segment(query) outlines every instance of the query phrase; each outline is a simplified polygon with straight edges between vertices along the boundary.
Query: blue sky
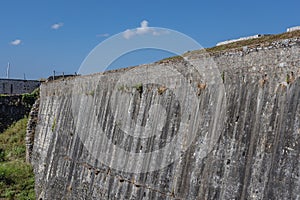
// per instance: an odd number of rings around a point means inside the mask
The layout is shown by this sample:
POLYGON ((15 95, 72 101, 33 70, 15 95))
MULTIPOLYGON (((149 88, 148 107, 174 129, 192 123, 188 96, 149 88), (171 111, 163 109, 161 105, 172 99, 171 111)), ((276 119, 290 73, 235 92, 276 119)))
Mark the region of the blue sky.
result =
MULTIPOLYGON (((201 1, 197 0, 181 1, 153 0, 149 1, 135 0, 120 1, 112 0, 108 1, 96 0, 85 1, 81 0, 51 0, 46 1, 36 0, 1 0, 0 5, 0 78, 6 76, 6 63, 11 62, 11 71, 10 76, 14 78, 23 78, 25 72, 27 79, 36 79, 49 76, 54 71, 69 73, 75 73, 91 50, 101 42, 113 35, 129 29, 137 28, 143 20, 148 21, 148 26, 166 28, 178 31, 189 36, 205 47, 214 46, 217 42, 233 38, 261 33, 283 33, 288 27, 300 25, 300 0, 277 1, 261 0, 244 1, 240 0, 228 1, 201 1)), ((149 50, 130 55, 117 64, 126 66, 146 62, 150 62, 169 55, 168 54, 149 50)))

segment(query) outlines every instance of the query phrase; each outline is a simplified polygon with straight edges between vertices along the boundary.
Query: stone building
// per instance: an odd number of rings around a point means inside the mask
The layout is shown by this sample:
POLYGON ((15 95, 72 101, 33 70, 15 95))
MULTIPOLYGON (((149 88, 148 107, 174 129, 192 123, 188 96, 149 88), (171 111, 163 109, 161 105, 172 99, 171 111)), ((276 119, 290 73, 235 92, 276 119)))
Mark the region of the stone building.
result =
POLYGON ((34 90, 40 86, 40 81, 34 80, 29 80, 11 79, 0 79, 0 94, 17 94, 30 93, 34 90))
POLYGON ((291 27, 287 29, 287 32, 290 32, 300 30, 300 26, 293 26, 295 27, 291 27))

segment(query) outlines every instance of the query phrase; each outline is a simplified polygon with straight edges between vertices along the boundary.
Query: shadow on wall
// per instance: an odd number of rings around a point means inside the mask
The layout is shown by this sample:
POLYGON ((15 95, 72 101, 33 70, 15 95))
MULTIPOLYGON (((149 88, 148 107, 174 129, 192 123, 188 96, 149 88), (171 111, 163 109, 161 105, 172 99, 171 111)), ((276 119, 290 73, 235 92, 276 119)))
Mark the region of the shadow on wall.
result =
POLYGON ((0 133, 1 133, 12 124, 28 115, 31 109, 31 108, 39 94, 37 89, 35 91, 30 94, 14 95, 0 95, 0 133))

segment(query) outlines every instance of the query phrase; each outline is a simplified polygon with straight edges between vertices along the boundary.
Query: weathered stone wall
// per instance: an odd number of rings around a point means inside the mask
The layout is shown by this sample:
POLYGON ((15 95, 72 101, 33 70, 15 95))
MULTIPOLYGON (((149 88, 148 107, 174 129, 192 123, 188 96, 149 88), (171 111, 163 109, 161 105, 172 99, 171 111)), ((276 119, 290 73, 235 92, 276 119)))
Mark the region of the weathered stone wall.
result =
POLYGON ((28 122, 27 126, 25 142, 26 142, 26 162, 31 162, 32 153, 34 142, 35 129, 37 124, 39 107, 39 99, 37 99, 33 105, 29 114, 28 118, 28 122))
POLYGON ((292 39, 272 43, 267 46, 260 46, 212 54, 214 63, 207 59, 207 55, 195 53, 185 55, 185 60, 172 60, 109 73, 99 74, 46 83, 41 86, 41 95, 38 124, 36 130, 32 161, 36 178, 37 199, 227 199, 300 199, 300 193, 300 81, 299 77, 300 55, 300 39, 292 39), (145 154, 168 147, 174 140, 176 145, 170 146, 164 154, 155 154, 139 159, 131 158, 120 152, 117 147, 128 153, 145 154), (123 130, 147 130, 148 124, 151 128, 148 137, 133 136, 123 130), (170 161, 168 166, 152 171, 153 166, 161 166, 170 161), (153 136, 153 129, 161 130, 158 137, 153 136), (133 171, 127 172, 116 168, 121 166, 133 171), (109 147, 105 140, 112 141, 109 147), (215 63, 219 71, 212 67, 215 63), (101 154, 106 151, 110 154, 101 154))
POLYGON ((30 102, 24 102, 22 98, 22 95, 6 96, 0 95, 0 133, 1 133, 13 123, 21 119, 25 116, 27 116, 30 111, 30 102))
POLYGON ((19 94, 30 93, 40 86, 40 81, 32 80, 27 80, 9 79, 0 79, 0 94, 7 94, 11 95, 14 94, 19 94))

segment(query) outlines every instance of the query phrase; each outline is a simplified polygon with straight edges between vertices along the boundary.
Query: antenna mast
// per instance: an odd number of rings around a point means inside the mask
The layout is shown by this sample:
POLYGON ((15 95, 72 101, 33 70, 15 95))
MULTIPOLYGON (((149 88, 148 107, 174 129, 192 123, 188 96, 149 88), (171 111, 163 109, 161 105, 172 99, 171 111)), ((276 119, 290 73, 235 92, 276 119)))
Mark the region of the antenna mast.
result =
POLYGON ((10 73, 10 63, 8 61, 7 70, 7 79, 9 79, 10 73))

